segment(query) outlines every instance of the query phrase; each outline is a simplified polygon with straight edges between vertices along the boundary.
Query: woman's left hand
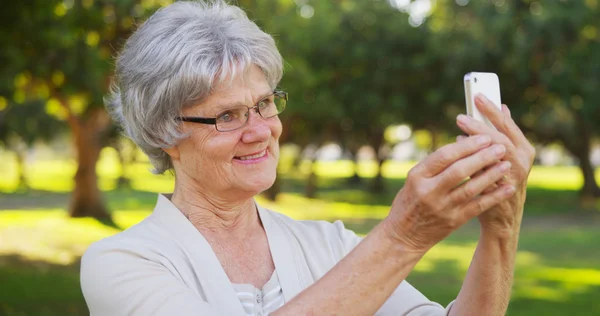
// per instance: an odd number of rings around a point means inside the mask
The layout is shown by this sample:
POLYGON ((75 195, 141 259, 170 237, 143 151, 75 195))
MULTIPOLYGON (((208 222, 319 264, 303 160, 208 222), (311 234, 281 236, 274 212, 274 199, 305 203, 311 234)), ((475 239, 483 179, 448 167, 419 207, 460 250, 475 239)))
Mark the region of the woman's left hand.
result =
POLYGON ((457 120, 457 126, 469 136, 484 134, 492 136, 492 144, 501 144, 505 146, 506 153, 503 159, 511 163, 511 170, 502 182, 515 186, 515 195, 478 216, 483 232, 496 233, 509 233, 520 227, 526 195, 527 179, 533 164, 535 156, 535 149, 527 139, 511 117, 508 107, 503 103, 501 111, 489 100, 480 94, 475 99, 475 103, 480 112, 498 129, 495 130, 484 123, 465 115, 458 115, 457 120))

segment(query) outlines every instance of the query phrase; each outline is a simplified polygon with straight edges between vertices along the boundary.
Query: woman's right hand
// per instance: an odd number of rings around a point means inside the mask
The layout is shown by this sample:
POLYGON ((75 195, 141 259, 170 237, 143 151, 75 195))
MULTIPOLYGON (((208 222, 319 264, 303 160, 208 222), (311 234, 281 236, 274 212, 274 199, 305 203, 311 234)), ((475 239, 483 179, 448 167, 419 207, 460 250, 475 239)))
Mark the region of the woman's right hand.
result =
POLYGON ((390 213, 384 222, 388 233, 409 251, 424 253, 470 219, 479 215, 514 194, 515 188, 510 185, 503 185, 490 192, 486 191, 488 187, 502 179, 510 170, 510 162, 502 160, 506 150, 502 144, 492 144, 489 135, 478 135, 459 142, 446 145, 430 155, 410 170, 405 184, 393 201, 390 213), (469 181, 463 181, 469 177, 469 181))

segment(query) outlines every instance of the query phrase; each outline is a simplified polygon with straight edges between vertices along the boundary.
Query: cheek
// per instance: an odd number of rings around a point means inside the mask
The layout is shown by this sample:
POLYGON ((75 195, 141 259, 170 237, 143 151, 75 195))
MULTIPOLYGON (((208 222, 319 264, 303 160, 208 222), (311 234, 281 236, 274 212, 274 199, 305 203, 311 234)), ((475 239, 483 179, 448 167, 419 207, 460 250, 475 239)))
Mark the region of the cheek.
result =
POLYGON ((240 135, 235 133, 227 134, 229 133, 218 133, 220 134, 212 135, 199 144, 197 148, 197 153, 202 154, 205 162, 209 164, 221 164, 224 162, 229 162, 233 158, 233 154, 238 143, 240 135))
POLYGON ((213 142, 214 136, 209 131, 197 130, 191 133, 189 138, 186 140, 185 149, 185 157, 182 162, 187 168, 191 168, 195 170, 195 172, 202 171, 203 166, 210 166, 212 160, 214 160, 215 151, 213 142))

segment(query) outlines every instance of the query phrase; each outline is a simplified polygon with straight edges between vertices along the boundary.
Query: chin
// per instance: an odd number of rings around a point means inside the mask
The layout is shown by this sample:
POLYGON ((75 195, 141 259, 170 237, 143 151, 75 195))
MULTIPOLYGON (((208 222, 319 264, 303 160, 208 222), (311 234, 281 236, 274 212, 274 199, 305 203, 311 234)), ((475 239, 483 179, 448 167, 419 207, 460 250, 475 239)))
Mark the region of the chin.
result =
POLYGON ((247 179, 244 186, 248 192, 249 191, 254 192, 255 195, 260 193, 270 188, 274 183, 276 179, 276 172, 269 172, 269 174, 263 174, 253 179, 247 179))

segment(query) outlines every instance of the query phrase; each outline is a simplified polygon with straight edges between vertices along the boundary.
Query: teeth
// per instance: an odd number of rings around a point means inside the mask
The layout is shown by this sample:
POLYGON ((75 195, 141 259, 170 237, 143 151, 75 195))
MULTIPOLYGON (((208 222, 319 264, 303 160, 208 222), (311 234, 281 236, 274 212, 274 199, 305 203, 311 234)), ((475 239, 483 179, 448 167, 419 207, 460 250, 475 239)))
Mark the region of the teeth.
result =
POLYGON ((259 158, 265 155, 266 154, 266 150, 263 151, 259 153, 254 155, 246 156, 239 157, 240 160, 247 160, 259 158))

